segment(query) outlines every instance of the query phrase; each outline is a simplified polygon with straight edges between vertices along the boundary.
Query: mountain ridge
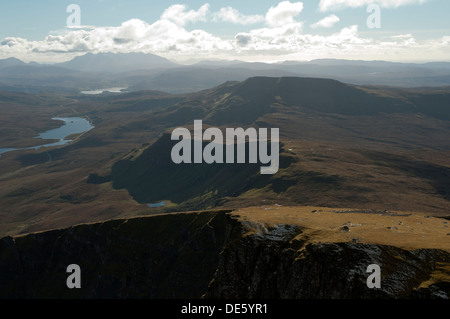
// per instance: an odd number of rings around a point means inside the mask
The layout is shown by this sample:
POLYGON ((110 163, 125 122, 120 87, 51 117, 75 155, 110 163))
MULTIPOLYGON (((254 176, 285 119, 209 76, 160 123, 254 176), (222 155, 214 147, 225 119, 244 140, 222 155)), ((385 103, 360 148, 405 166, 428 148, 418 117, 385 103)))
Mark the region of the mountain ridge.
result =
MULTIPOLYGON (((337 198, 352 200, 352 196, 359 194, 358 202, 377 203, 376 199, 362 199, 373 191, 363 185, 358 191, 353 177, 344 175, 337 167, 334 171, 322 169, 318 171, 309 169, 305 164, 303 145, 312 136, 329 145, 323 158, 313 159, 318 162, 333 158, 337 162, 345 161, 333 149, 339 144, 359 159, 351 164, 351 171, 360 164, 362 169, 372 163, 383 170, 393 168, 400 176, 410 172, 432 187, 434 193, 445 201, 448 196, 446 190, 449 186, 444 176, 450 176, 450 171, 446 165, 417 161, 404 155, 391 154, 387 146, 408 149, 410 145, 398 143, 408 135, 412 145, 426 143, 427 135, 434 132, 435 128, 422 127, 425 123, 416 123, 406 130, 409 122, 413 123, 424 117, 433 122, 442 120, 438 131, 445 135, 445 120, 450 119, 450 92, 423 92, 419 94, 404 91, 359 87, 327 79, 254 77, 241 82, 227 82, 217 87, 188 95, 176 104, 157 111, 154 116, 155 123, 166 123, 172 128, 182 126, 191 129, 195 120, 202 119, 204 127, 215 126, 220 128, 233 127, 280 128, 280 141, 283 145, 280 152, 280 171, 272 176, 258 176, 258 165, 243 168, 247 175, 240 173, 237 165, 229 171, 222 165, 192 164, 175 165, 171 162, 170 151, 175 142, 170 140, 170 131, 166 130, 152 144, 138 148, 114 164, 111 173, 112 183, 116 189, 125 189, 137 200, 142 203, 167 200, 182 207, 187 204, 190 209, 215 207, 225 200, 248 196, 253 200, 260 195, 269 198, 279 198, 288 203, 298 203, 303 200, 310 201, 309 196, 319 197, 320 192, 343 192, 337 198), (370 151, 352 145, 363 145, 373 142, 382 142, 383 148, 370 151), (195 187, 187 187, 184 182, 196 180, 195 187), (394 124, 404 129, 392 133, 394 124), (234 192, 224 191, 223 187, 227 188, 229 182, 234 192), (311 194, 302 199, 298 194, 311 194), (187 190, 195 192, 186 195, 187 190), (336 133, 323 133, 329 130, 336 133), (170 190, 165 193, 159 190, 170 190)), ((450 145, 441 138, 433 138, 437 149, 447 150, 450 145)))
MULTIPOLYGON (((263 206, 240 211, 218 210, 182 213, 112 220, 14 237, 0 238, 0 292, 1 298, 68 299, 76 298, 99 299, 107 298, 158 299, 194 298, 199 299, 330 299, 399 299, 404 298, 447 299, 450 293, 450 254, 448 248, 405 248, 395 242, 389 245, 352 238, 352 232, 361 227, 385 227, 390 224, 377 214, 373 214, 371 223, 355 224, 346 223, 336 228, 326 224, 314 228, 308 221, 314 215, 332 215, 338 224, 350 218, 362 219, 364 212, 338 212, 328 208, 263 206), (81 268, 82 289, 67 289, 67 266, 75 263, 81 268), (367 285, 367 266, 375 263, 381 267, 380 289, 370 289, 367 285), (267 215, 267 210, 282 219, 275 223, 267 215), (328 239, 333 235, 347 239, 328 239), (279 222, 286 218, 290 219, 289 223, 279 222), (255 218, 255 213, 265 217, 255 218), (344 226, 352 230, 343 231, 344 226)), ((421 230, 434 223, 442 224, 442 220, 417 215, 403 216, 402 220, 419 218, 423 223, 421 230)), ((407 240, 412 234, 385 230, 394 238, 398 235, 407 240)), ((434 239, 441 236, 432 233, 434 239)))
POLYGON ((56 64, 69 69, 87 72, 101 72, 116 73, 127 72, 135 70, 155 69, 164 68, 171 68, 179 65, 167 59, 153 54, 137 53, 129 53, 125 54, 121 53, 100 53, 96 54, 88 53, 82 56, 78 56, 69 61, 56 64))
POLYGON ((448 213, 448 195, 450 172, 448 167, 449 133, 448 121, 450 92, 445 88, 417 90, 367 86, 356 86, 325 79, 257 77, 240 82, 228 81, 214 88, 194 93, 175 95, 154 91, 144 91, 115 95, 95 96, 5 93, 0 104, 4 123, 1 138, 3 147, 29 146, 31 137, 58 125, 50 119, 55 116, 88 116, 96 127, 68 145, 47 150, 10 152, 2 155, 0 186, 0 216, 11 222, 0 224, 2 233, 17 233, 100 218, 153 213, 146 204, 167 200, 168 205, 157 209, 175 211, 183 208, 242 207, 261 204, 264 200, 285 205, 312 205, 374 209, 416 210, 440 215, 448 213), (204 128, 213 126, 223 130, 228 127, 280 128, 281 153, 280 160, 285 163, 275 175, 263 178, 257 174, 259 166, 240 179, 226 180, 235 168, 188 167, 179 168, 179 175, 170 173, 170 143, 156 151, 150 151, 151 146, 156 146, 163 133, 169 133, 176 127, 192 128, 193 121, 203 119, 204 128), (196 187, 182 187, 178 198, 165 198, 163 183, 170 190, 188 184, 182 176, 198 180, 196 187), (123 167, 123 177, 110 176, 115 165, 123 167), (56 186, 51 189, 42 188, 42 179, 51 180, 56 186), (167 164, 152 170, 150 163, 161 162, 167 164), (238 183, 235 193, 224 188, 238 183), (126 182, 126 176, 135 177, 133 183, 126 182), (9 135, 11 131, 17 132, 16 137, 9 135), (25 127, 16 127, 19 122, 25 127))
POLYGON ((438 86, 450 86, 450 62, 410 63, 379 61, 365 61, 330 59, 323 59, 307 61, 286 61, 279 63, 247 62, 243 61, 202 61, 192 64, 181 64, 153 54, 137 53, 87 53, 65 62, 49 64, 25 63, 14 58, 0 60, 0 69, 5 69, 1 66, 22 66, 23 77, 11 73, 14 69, 10 69, 11 78, 5 73, 0 79, 4 86, 13 85, 16 90, 38 89, 42 91, 49 87, 58 88, 62 91, 75 90, 101 89, 107 87, 127 87, 129 91, 146 90, 159 90, 177 94, 194 92, 216 86, 228 80, 242 81, 252 76, 296 76, 316 78, 330 78, 354 85, 385 85, 403 87, 438 86), (26 69, 30 74, 37 71, 34 67, 41 67, 39 71, 42 79, 35 79, 27 77, 26 69), (65 68, 70 75, 61 74, 57 76, 51 67, 65 68), (74 78, 70 73, 74 71, 81 73, 74 78), (47 72, 44 66, 49 67, 47 72))

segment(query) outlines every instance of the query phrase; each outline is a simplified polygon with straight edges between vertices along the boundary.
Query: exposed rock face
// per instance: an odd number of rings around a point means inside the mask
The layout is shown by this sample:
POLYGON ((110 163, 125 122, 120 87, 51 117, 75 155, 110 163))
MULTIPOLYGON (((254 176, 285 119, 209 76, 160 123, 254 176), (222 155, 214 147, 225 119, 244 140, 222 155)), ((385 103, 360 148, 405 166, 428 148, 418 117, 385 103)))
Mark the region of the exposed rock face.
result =
POLYGON ((33 298, 200 298, 338 298, 447 298, 450 294, 450 253, 441 250, 425 249, 410 251, 391 246, 356 243, 329 243, 313 244, 303 237, 300 227, 283 224, 270 227, 243 222, 224 212, 205 212, 200 213, 175 214, 114 221, 73 227, 15 238, 7 237, 0 240, 0 297, 33 298), (66 285, 66 266, 75 263, 81 267, 82 289, 69 289, 66 285), (366 282, 369 275, 366 271, 369 264, 378 264, 381 268, 381 288, 368 289, 366 282))
MULTIPOLYGON (((236 144, 234 154, 235 158, 234 163, 227 163, 225 147, 223 145, 223 163, 194 163, 192 151, 192 163, 183 163, 175 164, 171 157, 172 148, 179 142, 172 139, 170 133, 164 133, 156 142, 142 150, 131 154, 114 164, 111 171, 111 176, 102 177, 91 174, 88 180, 89 184, 112 180, 115 189, 126 189, 133 197, 137 201, 141 203, 149 203, 158 201, 167 200, 178 205, 177 210, 190 211, 211 209, 218 206, 218 202, 229 196, 235 197, 255 187, 259 188, 268 185, 277 193, 284 191, 294 182, 278 180, 271 175, 260 175, 260 168, 265 164, 249 162, 249 144, 245 143, 245 163, 237 163, 237 148, 236 144)), ((279 165, 280 169, 288 167, 297 160, 294 156, 285 152, 281 143, 280 148, 279 165)), ((204 140, 202 148, 206 146, 208 142, 204 140)), ((191 141, 192 149, 194 149, 193 141, 191 141)))
POLYGON ((176 214, 124 220, 117 220, 94 224, 77 226, 66 229, 50 231, 17 238, 6 237, 0 240, 0 297, 39 298, 183 298, 199 296, 205 292, 209 282, 217 267, 219 254, 223 247, 226 238, 225 229, 226 222, 224 213, 210 213, 176 214), (66 285, 66 279, 70 274, 65 272, 69 264, 78 264, 81 269, 81 289, 69 289, 66 285))
POLYGON ((209 287, 206 297, 215 298, 302 298, 325 299, 338 298, 416 298, 421 297, 448 298, 450 291, 450 282, 440 282, 425 288, 417 289, 422 283, 430 279, 433 272, 443 264, 447 264, 447 275, 450 261, 450 254, 440 250, 421 250, 409 251, 391 246, 350 243, 336 243, 308 244, 303 240, 300 229, 292 227, 289 236, 284 225, 269 231, 252 233, 240 237, 237 232, 246 233, 246 228, 241 225, 233 228, 235 240, 228 242, 228 246, 223 250, 219 267, 209 287), (371 273, 367 273, 367 267, 372 264, 378 264, 381 269, 381 288, 368 289, 367 280, 371 273), (274 234, 281 234, 285 235, 274 238, 274 234))

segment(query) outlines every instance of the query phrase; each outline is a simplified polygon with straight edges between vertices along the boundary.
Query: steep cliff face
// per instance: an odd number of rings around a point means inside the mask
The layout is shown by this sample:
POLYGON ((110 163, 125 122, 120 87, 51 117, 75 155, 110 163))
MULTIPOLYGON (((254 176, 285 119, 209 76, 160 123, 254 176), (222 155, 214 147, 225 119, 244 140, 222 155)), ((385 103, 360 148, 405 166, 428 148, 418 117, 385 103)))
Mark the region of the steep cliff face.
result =
POLYGON ((222 253, 218 269, 204 297, 211 298, 264 298, 314 299, 403 298, 448 298, 450 294, 450 254, 441 250, 425 249, 410 251, 391 246, 355 243, 325 243, 313 244, 307 242, 307 237, 302 235, 301 229, 288 225, 282 225, 267 228, 258 224, 255 232, 254 225, 249 228, 241 223, 232 228, 234 233, 222 253), (381 270, 380 287, 371 289, 367 286, 367 279, 372 272, 367 272, 368 266, 373 264, 379 265, 381 270), (440 277, 439 281, 434 277, 440 277))
POLYGON ((173 214, 113 221, 72 227, 14 238, 6 237, 0 240, 0 297, 18 298, 261 298, 447 298, 450 294, 450 253, 437 249, 405 250, 392 246, 346 242, 326 243, 311 243, 301 227, 287 224, 271 226, 242 221, 228 212, 212 212, 173 214), (66 269, 69 264, 78 264, 81 269, 81 289, 69 289, 66 285, 67 274, 66 269), (381 288, 369 289, 365 281, 369 275, 366 271, 369 264, 378 264, 381 268, 381 288))
MULTIPOLYGON (((178 205, 177 210, 201 210, 215 208, 218 202, 229 196, 235 197, 251 189, 260 188, 267 186, 277 193, 285 189, 283 183, 270 175, 260 175, 260 167, 266 165, 259 163, 250 163, 248 157, 248 143, 245 144, 245 163, 237 163, 237 146, 234 152, 235 159, 233 163, 226 163, 226 151, 223 146, 223 163, 194 163, 193 154, 191 159, 192 163, 183 163, 175 164, 171 158, 172 149, 179 141, 171 141, 171 134, 165 133, 153 144, 141 150, 131 153, 125 158, 115 163, 111 171, 111 176, 105 177, 92 176, 89 182, 93 183, 97 181, 112 179, 114 188, 119 189, 127 189, 134 199, 141 203, 150 203, 165 200, 169 201, 173 204, 178 205)), ((297 160, 293 155, 285 152, 281 143, 279 162, 279 169, 287 168, 297 160)), ((205 141, 202 147, 210 144, 205 141)), ((191 140, 192 150, 195 149, 191 140)), ((284 184, 292 185, 289 181, 284 184)))
POLYGON ((34 234, 16 238, 6 237, 0 240, 0 297, 19 298, 176 298, 199 297, 204 293, 213 274, 217 267, 219 254, 225 242, 226 228, 225 214, 216 212, 197 214, 177 214, 111 221, 34 234), (69 289, 66 284, 66 279, 71 274, 66 272, 67 265, 78 264, 81 270, 81 289, 69 289))

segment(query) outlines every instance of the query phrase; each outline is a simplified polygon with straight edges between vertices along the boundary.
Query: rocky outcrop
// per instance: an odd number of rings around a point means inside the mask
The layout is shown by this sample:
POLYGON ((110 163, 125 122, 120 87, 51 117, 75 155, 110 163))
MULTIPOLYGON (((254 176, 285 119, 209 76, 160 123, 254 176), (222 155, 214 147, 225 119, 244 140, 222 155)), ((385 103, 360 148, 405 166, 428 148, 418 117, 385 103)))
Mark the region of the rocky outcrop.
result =
POLYGON ((0 240, 0 297, 7 298, 176 298, 199 297, 204 293, 217 267, 219 254, 224 245, 226 236, 226 215, 220 212, 176 214, 121 220, 116 220, 61 229, 14 238, 6 237, 0 240), (81 270, 81 289, 69 289, 65 283, 70 273, 66 273, 67 265, 78 264, 81 270))
MULTIPOLYGON (((182 163, 176 164, 172 161, 171 154, 172 148, 179 142, 171 139, 170 133, 163 133, 155 143, 142 149, 132 152, 112 166, 111 175, 103 177, 91 174, 88 179, 88 183, 97 183, 112 180, 113 187, 117 189, 126 189, 135 200, 141 203, 150 203, 166 200, 176 205, 176 211, 205 210, 215 208, 226 197, 236 197, 251 189, 256 189, 267 186, 277 194, 296 183, 289 181, 285 181, 268 174, 260 175, 260 167, 266 165, 259 163, 250 163, 248 156, 249 143, 245 144, 245 163, 237 163, 237 148, 235 144, 235 158, 234 163, 226 163, 226 152, 223 145, 223 163, 194 163, 192 151, 192 163, 182 163)), ((287 168, 297 160, 293 155, 285 152, 282 143, 280 144, 279 169, 287 168)), ((208 142, 204 141, 202 147, 207 146, 208 142)), ((173 205, 165 211, 174 209, 173 205)))
POLYGON ((325 243, 311 243, 300 227, 286 224, 272 225, 244 221, 225 211, 171 214, 83 225, 13 238, 5 237, 0 240, 0 297, 5 298, 241 298, 297 298, 301 299, 350 298, 446 298, 450 295, 450 254, 446 251, 434 249, 407 250, 392 246, 347 242, 325 243), (81 289, 69 289, 65 283, 69 274, 65 271, 69 264, 78 264, 81 269, 81 289), (368 277, 367 266, 375 263, 381 267, 381 287, 370 289, 366 283, 368 277))
POLYGON ((255 232, 242 225, 233 227, 234 240, 228 241, 227 246, 222 252, 219 266, 206 294, 206 298, 250 298, 317 299, 400 298, 448 298, 450 294, 450 254, 441 250, 425 249, 410 251, 392 246, 357 243, 322 243, 316 244, 308 243, 306 238, 302 237, 301 229, 287 225, 280 225, 268 229, 259 227, 255 232), (374 264, 379 265, 381 270, 381 288, 369 288, 366 281, 372 272, 367 272, 368 266, 374 264), (445 281, 433 281, 433 277, 440 271, 444 272, 445 281))

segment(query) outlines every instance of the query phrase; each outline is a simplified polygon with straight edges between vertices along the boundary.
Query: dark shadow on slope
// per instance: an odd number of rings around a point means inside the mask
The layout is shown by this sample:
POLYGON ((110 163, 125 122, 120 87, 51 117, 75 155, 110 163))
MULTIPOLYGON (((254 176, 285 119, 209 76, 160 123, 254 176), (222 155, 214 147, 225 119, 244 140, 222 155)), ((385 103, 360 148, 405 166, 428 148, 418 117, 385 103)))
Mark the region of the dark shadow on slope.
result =
MULTIPOLYGON (((143 203, 149 203, 157 201, 166 200, 179 204, 188 201, 189 207, 197 209, 215 206, 218 200, 226 196, 237 196, 250 189, 256 184, 263 186, 269 184, 272 175, 260 175, 260 167, 268 165, 259 163, 249 163, 248 156, 248 142, 246 146, 246 156, 245 163, 236 163, 237 153, 235 149, 235 163, 216 163, 210 164, 204 163, 188 163, 174 164, 171 158, 172 147, 179 141, 172 141, 169 134, 164 134, 159 140, 135 157, 131 156, 116 163, 112 168, 113 187, 117 189, 127 189, 136 201, 143 203)), ((296 159, 283 154, 280 161, 280 169, 287 167, 296 159)))

